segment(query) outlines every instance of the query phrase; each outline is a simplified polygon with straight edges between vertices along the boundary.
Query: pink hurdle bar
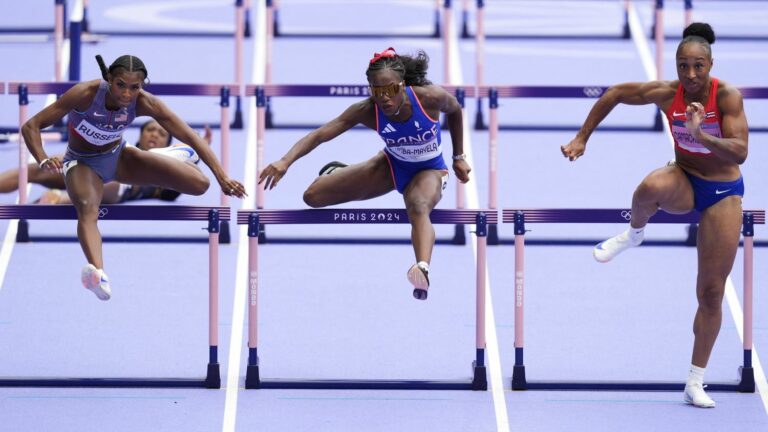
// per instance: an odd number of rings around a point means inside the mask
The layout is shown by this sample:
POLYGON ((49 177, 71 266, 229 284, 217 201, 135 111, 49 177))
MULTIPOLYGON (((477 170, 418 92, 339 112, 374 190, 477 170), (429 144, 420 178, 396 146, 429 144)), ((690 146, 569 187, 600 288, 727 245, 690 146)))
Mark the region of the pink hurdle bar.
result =
MULTIPOLYGON (((24 89, 19 89, 19 134, 18 138, 19 146, 19 170, 18 191, 19 195, 18 204, 26 204, 28 199, 27 192, 28 178, 27 155, 28 151, 23 137, 21 133, 21 128, 28 118, 28 93, 25 87, 24 89)), ((22 224, 21 220, 19 223, 22 224)))
POLYGON ((207 381, 211 381, 206 385, 210 388, 220 388, 220 380, 218 360, 218 330, 219 318, 218 314, 219 304, 219 247, 220 221, 217 215, 215 219, 212 217, 209 221, 209 316, 209 353, 208 376, 207 381))
POLYGON ((54 13, 55 17, 54 24, 54 71, 54 79, 58 82, 62 81, 62 56, 64 36, 64 14, 65 14, 63 1, 57 1, 55 5, 55 9, 54 13))
POLYGON ((746 374, 752 374, 751 378, 754 383, 752 363, 753 333, 753 273, 754 223, 765 223, 764 213, 762 216, 762 221, 760 221, 760 216, 750 212, 745 212, 743 219, 743 257, 744 263, 743 268, 744 272, 743 277, 743 345, 744 353, 743 366, 741 370, 742 377, 746 374))
MULTIPOLYGON (((603 390, 624 391, 628 390, 683 391, 683 383, 647 382, 559 382, 550 381, 532 382, 526 380, 524 358, 524 247, 525 223, 627 223, 628 209, 535 209, 521 210, 503 209, 503 222, 513 222, 515 226, 515 285, 514 290, 515 338, 514 342, 515 354, 515 363, 513 368, 512 385, 513 390, 537 389, 542 390, 603 390)), ((753 325, 753 248, 754 224, 766 224, 765 210, 743 210, 743 241, 744 271, 743 294, 744 309, 743 324, 743 366, 738 367, 741 378, 739 383, 708 383, 708 389, 715 391, 755 392, 754 371, 752 365, 753 325)), ((699 213, 690 213, 683 215, 674 215, 661 211, 651 218, 650 223, 698 223, 699 213)))
MULTIPOLYGON (((453 13, 452 13, 450 0, 444 1, 443 15, 442 36, 444 68, 443 82, 449 85, 453 83, 450 68, 451 59, 450 44, 451 37, 453 33, 453 13)), ((435 2, 439 4, 439 1, 435 2)))
POLYGON ((404 389, 465 390, 487 390, 485 355, 486 340, 485 333, 485 303, 487 282, 486 278, 487 224, 498 224, 498 212, 491 210, 448 210, 436 209, 429 215, 434 224, 475 224, 477 253, 475 286, 476 308, 476 356, 472 363, 473 377, 472 382, 457 382, 414 380, 285 380, 264 381, 260 378, 258 348, 258 257, 260 226, 270 224, 328 224, 333 223, 356 224, 399 224, 408 223, 407 212, 403 209, 322 209, 300 210, 238 210, 237 224, 247 224, 249 240, 248 277, 248 363, 245 384, 246 389, 277 388, 288 389, 404 389))
POLYGON ((663 6, 663 1, 656 1, 654 34, 656 49, 655 57, 656 67, 656 80, 663 80, 664 45, 665 41, 663 18, 664 13, 663 6))

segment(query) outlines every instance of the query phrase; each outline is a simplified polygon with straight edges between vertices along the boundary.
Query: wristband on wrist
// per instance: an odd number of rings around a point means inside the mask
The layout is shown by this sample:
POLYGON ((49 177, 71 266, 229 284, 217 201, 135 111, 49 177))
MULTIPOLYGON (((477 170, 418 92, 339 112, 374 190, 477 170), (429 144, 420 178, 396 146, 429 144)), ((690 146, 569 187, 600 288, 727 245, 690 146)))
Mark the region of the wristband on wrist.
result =
POLYGON ((52 160, 51 158, 46 158, 41 161, 40 160, 39 165, 38 163, 39 168, 43 168, 44 165, 52 160))
POLYGON ((455 161, 461 160, 465 160, 466 159, 466 155, 463 153, 459 155, 453 155, 452 158, 455 161))

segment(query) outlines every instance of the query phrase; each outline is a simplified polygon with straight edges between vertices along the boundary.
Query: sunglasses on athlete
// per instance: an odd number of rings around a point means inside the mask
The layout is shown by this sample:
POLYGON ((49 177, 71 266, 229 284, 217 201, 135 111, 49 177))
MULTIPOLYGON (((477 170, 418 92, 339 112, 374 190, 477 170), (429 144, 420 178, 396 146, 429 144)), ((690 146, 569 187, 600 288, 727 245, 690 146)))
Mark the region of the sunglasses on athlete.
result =
POLYGON ((399 92, 400 88, 405 84, 402 80, 401 82, 388 84, 383 86, 377 86, 369 85, 371 95, 375 98, 389 97, 390 98, 399 92))

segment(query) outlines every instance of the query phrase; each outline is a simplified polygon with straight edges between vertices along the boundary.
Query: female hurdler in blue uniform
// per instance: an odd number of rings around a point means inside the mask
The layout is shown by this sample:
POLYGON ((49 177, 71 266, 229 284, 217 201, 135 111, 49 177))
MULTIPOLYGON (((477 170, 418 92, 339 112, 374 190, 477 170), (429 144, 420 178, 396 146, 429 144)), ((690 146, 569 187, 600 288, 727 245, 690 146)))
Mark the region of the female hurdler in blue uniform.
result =
POLYGON ((381 196, 395 189, 403 195, 412 230, 411 235, 416 261, 407 272, 408 279, 414 287, 413 297, 423 300, 427 298, 429 265, 435 237, 429 215, 441 198, 448 172, 442 153, 439 118, 441 112, 446 113, 452 142, 453 170, 460 182, 467 183, 470 169, 463 152, 463 122, 461 106, 456 99, 442 88, 431 84, 425 77, 429 59, 422 50, 416 56, 398 55, 392 47, 371 58, 366 73, 372 97, 351 105, 339 116, 302 138, 280 159, 266 166, 260 174, 260 183, 264 182, 265 189, 272 189, 286 173, 291 164, 323 143, 360 124, 377 131, 385 145, 383 150, 367 161, 348 166, 334 161, 321 169, 320 175, 304 193, 304 201, 311 207, 322 207, 381 196))
POLYGON ((102 242, 97 225, 104 184, 113 180, 132 185, 153 185, 192 195, 201 195, 208 189, 210 181, 198 167, 166 156, 126 146, 123 133, 137 116, 151 116, 174 137, 190 145, 214 174, 225 194, 243 197, 246 191, 241 183, 228 177, 205 141, 156 97, 142 89, 148 78, 147 68, 137 56, 124 55, 116 59, 108 69, 97 55, 104 79, 78 83, 24 124, 21 131, 28 148, 42 170, 51 173, 63 173, 68 194, 77 212, 78 217, 77 234, 88 263, 81 272, 82 284, 104 301, 112 297, 109 280, 103 269, 102 242), (41 130, 56 123, 66 115, 68 118, 69 136, 67 150, 63 159, 48 156, 42 144, 41 130))

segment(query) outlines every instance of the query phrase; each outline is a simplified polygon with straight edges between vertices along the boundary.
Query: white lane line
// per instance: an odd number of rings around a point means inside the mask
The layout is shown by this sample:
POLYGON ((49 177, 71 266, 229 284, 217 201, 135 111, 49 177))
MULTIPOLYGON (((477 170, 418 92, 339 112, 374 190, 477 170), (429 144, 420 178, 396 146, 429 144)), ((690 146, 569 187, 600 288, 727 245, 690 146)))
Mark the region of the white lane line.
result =
MULTIPOLYGON (((491 291, 491 284, 486 265, 486 318, 485 322, 486 330, 486 351, 490 376, 490 383, 498 432, 510 432, 510 426, 505 397, 495 320, 491 291)), ((453 79, 448 85, 461 85, 463 81, 461 66, 459 60, 458 36, 453 31, 448 41, 450 56, 450 74, 453 79)), ((467 208, 479 208, 479 197, 476 178, 466 186, 467 208)), ((471 141, 469 120, 464 116, 464 134, 463 143, 468 162, 473 165, 473 153, 471 141)), ((471 242, 475 259, 477 261, 477 251, 475 242, 471 242)))
MULTIPOLYGON (((644 68, 649 80, 655 79, 656 75, 655 67, 648 44, 638 17, 633 5, 630 2, 629 15, 629 22, 631 35, 640 56, 644 68)), ((726 301, 738 332, 740 340, 743 342, 743 312, 734 285, 730 276, 726 279, 725 292, 726 301)), ((766 414, 768 414, 768 383, 762 366, 759 360, 757 348, 753 342, 752 353, 752 359, 754 372, 757 389, 762 401, 766 414)), ((666 118, 662 116, 666 134, 672 146, 674 145, 666 118)))
MULTIPOLYGON (((768 381, 766 381, 766 375, 760 362, 756 346, 753 343, 752 352, 752 360, 754 372, 754 377, 758 391, 761 397, 764 409, 768 415, 768 381)), ((743 312, 737 295, 734 287, 729 277, 726 286, 726 290, 725 294, 728 306, 735 322, 740 339, 743 341, 743 312)))
MULTIPOLYGON (((12 254, 18 229, 18 219, 8 220, 8 225, 0 251, 0 291, 4 285, 4 280, 12 254)), ((61 70, 62 76, 65 76, 69 63, 70 58, 69 54, 69 39, 64 39, 62 47, 61 70)), ((47 106, 51 104, 56 100, 56 95, 48 95, 43 106, 47 106)), ((32 186, 29 182, 26 189, 28 198, 31 191, 32 186)), ((19 204, 19 197, 18 193, 14 204, 19 204)), ((78 8, 76 4, 75 9, 78 8)))
MULTIPOLYGON (((232 313, 225 401, 222 429, 223 432, 234 432, 236 423, 238 394, 240 386, 240 369, 245 317, 245 305, 247 285, 248 255, 248 246, 247 225, 242 225, 239 230, 235 288, 232 313)), ((243 106, 249 106, 246 116, 247 130, 247 140, 243 184, 248 186, 255 185, 256 175, 256 121, 252 111, 256 106, 251 97, 248 102, 243 101, 243 106)), ((266 65, 266 34, 264 30, 256 32, 253 48, 253 64, 251 82, 257 84, 264 84, 266 65)), ((263 2, 258 2, 256 9, 256 20, 253 24, 256 29, 266 29, 266 9, 263 2)), ((255 208, 255 190, 250 190, 247 198, 242 200, 242 209, 255 208)))

